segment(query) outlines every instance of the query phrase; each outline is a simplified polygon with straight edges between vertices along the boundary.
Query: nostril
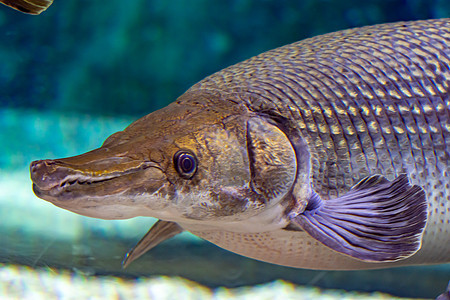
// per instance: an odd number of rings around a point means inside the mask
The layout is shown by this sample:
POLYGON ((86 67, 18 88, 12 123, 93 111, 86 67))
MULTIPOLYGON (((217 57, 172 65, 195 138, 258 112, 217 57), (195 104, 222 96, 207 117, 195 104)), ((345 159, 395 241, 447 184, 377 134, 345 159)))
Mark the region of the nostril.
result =
POLYGON ((38 161, 33 161, 30 166, 30 171, 31 173, 35 173, 40 171, 44 169, 47 169, 48 166, 52 164, 51 161, 45 160, 36 160, 38 161))
POLYGON ((46 169, 50 166, 53 165, 55 165, 55 161, 53 160, 37 160, 30 163, 30 171, 32 172, 36 172, 43 168, 46 169))
POLYGON ((31 173, 32 173, 36 172, 39 167, 39 165, 40 165, 42 161, 40 160, 36 161, 33 161, 30 166, 30 169, 31 173))
POLYGON ((39 167, 42 163, 42 160, 37 160, 39 161, 33 161, 30 165, 30 171, 31 173, 35 173, 39 168, 39 167))
POLYGON ((54 173, 54 166, 51 166, 55 164, 56 163, 52 160, 39 160, 31 162, 30 167, 30 172, 31 180, 36 184, 40 186, 45 186, 51 184, 53 184, 49 182, 52 181, 50 174, 54 173))

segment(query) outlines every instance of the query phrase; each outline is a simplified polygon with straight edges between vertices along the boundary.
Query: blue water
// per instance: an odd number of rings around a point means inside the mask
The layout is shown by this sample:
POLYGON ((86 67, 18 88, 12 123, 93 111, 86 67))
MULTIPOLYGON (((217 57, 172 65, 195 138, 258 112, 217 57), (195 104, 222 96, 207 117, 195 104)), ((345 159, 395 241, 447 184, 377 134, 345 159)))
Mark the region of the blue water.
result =
MULTIPOLYGON (((380 291, 407 297, 434 297, 444 289, 450 277, 450 265, 353 272, 329 272, 291 269, 258 262, 226 252, 189 234, 184 234, 159 246, 124 271, 119 267, 123 256, 140 238, 155 220, 147 218, 124 221, 102 221, 79 216, 55 207, 33 195, 27 167, 32 160, 76 155, 98 147, 109 134, 122 129, 135 119, 168 104, 198 80, 222 68, 269 49, 315 35, 350 27, 391 21, 450 17, 450 1, 403 1, 395 0, 345 1, 335 0, 273 1, 211 1, 203 0, 170 2, 162 0, 104 1, 56 0, 50 9, 40 16, 28 16, 1 6, 0 11, 0 145, 0 262, 18 266, 17 278, 26 278, 28 270, 52 270, 56 273, 68 271, 94 278, 103 275, 114 275, 131 279, 163 275, 184 277, 210 287, 233 287, 271 282, 282 279, 301 285, 369 292, 380 291)), ((5 264, 0 269, 11 273, 5 264)))

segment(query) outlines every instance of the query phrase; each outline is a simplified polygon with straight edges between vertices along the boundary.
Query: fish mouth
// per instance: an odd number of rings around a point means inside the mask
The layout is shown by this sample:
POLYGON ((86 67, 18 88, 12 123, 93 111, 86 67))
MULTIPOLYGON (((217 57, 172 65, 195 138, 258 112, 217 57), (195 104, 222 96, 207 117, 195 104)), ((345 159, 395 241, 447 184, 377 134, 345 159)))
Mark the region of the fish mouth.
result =
POLYGON ((148 192, 159 189, 165 177, 160 167, 156 163, 148 161, 139 161, 121 157, 113 157, 78 165, 65 161, 68 159, 54 160, 38 160, 31 163, 30 168, 30 173, 33 184, 33 192, 39 197, 56 205, 66 207, 71 202, 82 199, 85 200, 90 200, 91 204, 97 200, 103 199, 114 195, 123 194, 131 190, 144 189, 148 192))

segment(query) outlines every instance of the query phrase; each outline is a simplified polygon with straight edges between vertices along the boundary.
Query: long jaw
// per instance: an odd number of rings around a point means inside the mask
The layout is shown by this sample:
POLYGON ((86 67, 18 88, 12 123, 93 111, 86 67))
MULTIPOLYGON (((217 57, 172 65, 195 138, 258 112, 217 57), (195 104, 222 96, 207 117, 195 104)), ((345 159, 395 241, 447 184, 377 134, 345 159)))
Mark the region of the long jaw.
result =
POLYGON ((167 183, 166 177, 162 169, 157 163, 149 161, 135 160, 125 157, 115 156, 104 158, 104 152, 99 149, 76 157, 53 160, 39 160, 31 163, 30 172, 34 191, 37 196, 60 207, 84 215, 106 219, 118 219, 134 217, 140 214, 136 212, 140 205, 132 205, 129 200, 138 195, 153 195, 167 183))

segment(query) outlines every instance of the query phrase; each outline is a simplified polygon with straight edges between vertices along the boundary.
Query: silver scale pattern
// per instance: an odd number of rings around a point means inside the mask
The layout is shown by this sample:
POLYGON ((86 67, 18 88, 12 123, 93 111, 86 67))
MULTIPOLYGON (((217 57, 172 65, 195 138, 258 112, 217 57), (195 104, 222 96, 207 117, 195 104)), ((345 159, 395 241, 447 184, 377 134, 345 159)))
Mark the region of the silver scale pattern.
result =
POLYGON ((407 173, 412 183, 422 186, 426 191, 429 208, 429 215, 422 249, 415 259, 419 261, 426 256, 437 262, 450 258, 450 180, 449 175, 450 131, 449 117, 450 113, 450 19, 433 20, 379 25, 347 30, 315 37, 269 51, 216 73, 193 86, 191 90, 218 90, 232 96, 228 99, 235 103, 241 101, 255 111, 271 111, 295 121, 309 145, 312 156, 312 180, 315 190, 325 199, 334 198, 348 191, 350 187, 368 175, 383 174, 391 179, 401 173, 407 173))

